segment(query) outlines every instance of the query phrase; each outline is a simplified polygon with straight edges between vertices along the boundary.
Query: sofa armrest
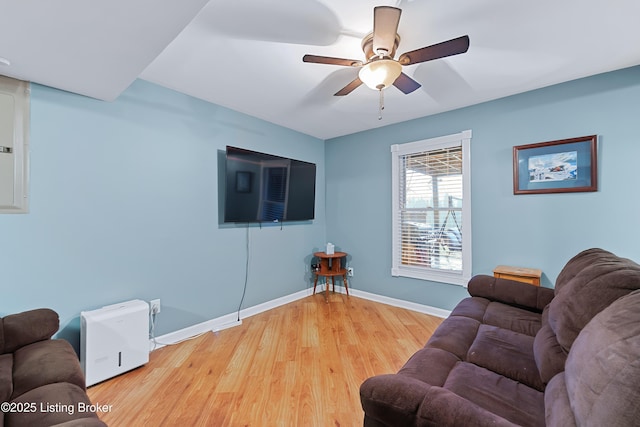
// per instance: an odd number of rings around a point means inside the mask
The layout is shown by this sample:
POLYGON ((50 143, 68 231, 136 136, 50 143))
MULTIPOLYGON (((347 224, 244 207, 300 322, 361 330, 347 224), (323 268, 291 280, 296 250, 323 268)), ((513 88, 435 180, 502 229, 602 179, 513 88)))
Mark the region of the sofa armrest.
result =
POLYGON ((488 298, 487 299, 538 311, 542 311, 546 305, 550 303, 554 296, 554 289, 541 287, 520 282, 486 275, 476 275, 468 282, 468 291, 471 296, 488 298))
POLYGON ((471 425, 479 427, 515 427, 516 425, 503 418, 484 409, 472 402, 442 387, 434 386, 411 377, 395 374, 387 374, 369 378, 361 385, 360 392, 362 406, 367 417, 374 420, 383 425, 400 425, 452 427, 467 425, 471 425))
POLYGON ((363 382, 360 388, 360 395, 362 407, 367 417, 372 418, 386 425, 416 425, 416 414, 430 385, 424 382, 408 376, 395 374, 385 374, 369 378, 363 382))
POLYGON ((59 318, 57 313, 50 309, 42 308, 9 315, 1 319, 4 338, 4 345, 2 349, 2 353, 11 353, 24 346, 51 338, 59 330, 59 318))

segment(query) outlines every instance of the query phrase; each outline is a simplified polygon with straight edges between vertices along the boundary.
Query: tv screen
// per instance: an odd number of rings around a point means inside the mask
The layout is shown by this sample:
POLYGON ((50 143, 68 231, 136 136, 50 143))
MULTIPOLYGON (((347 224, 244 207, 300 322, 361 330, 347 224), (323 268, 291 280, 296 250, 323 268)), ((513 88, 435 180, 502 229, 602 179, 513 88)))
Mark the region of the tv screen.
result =
POLYGON ((265 222, 300 221, 314 219, 315 207, 315 188, 316 164, 234 147, 226 146, 226 172, 225 195, 224 222, 265 222))

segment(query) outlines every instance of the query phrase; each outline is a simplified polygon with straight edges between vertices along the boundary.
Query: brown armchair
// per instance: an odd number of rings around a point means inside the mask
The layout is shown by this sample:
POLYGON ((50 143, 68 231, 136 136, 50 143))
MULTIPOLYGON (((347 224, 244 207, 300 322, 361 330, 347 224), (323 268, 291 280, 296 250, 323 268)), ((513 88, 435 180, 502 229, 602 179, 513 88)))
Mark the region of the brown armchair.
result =
POLYGON ((71 345, 65 340, 51 338, 59 329, 59 318, 55 311, 48 309, 36 309, 0 318, 0 400, 2 407, 0 413, 0 426, 28 426, 32 427, 62 425, 66 427, 79 426, 106 426, 90 408, 91 403, 86 393, 85 380, 76 354, 71 345))

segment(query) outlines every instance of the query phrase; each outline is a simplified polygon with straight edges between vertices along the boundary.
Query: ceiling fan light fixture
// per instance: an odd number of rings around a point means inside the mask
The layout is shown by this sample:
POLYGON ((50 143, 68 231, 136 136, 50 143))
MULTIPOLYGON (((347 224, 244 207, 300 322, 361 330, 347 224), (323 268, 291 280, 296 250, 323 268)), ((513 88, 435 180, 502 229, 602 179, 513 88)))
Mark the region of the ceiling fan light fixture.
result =
POLYGON ((402 65, 393 59, 378 59, 370 62, 364 65, 359 72, 359 77, 362 82, 370 88, 376 90, 382 90, 392 85, 402 72, 402 65))

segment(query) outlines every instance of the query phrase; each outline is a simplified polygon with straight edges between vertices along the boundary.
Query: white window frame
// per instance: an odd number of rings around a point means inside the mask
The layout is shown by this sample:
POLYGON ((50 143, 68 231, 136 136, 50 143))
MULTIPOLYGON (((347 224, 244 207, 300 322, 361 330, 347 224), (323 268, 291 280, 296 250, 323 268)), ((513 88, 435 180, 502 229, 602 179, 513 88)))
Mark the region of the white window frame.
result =
POLYGON ((392 164, 392 276, 399 276, 466 286, 471 276, 472 267, 471 216, 471 170, 470 147, 472 133, 470 129, 459 133, 402 144, 391 145, 392 164), (452 272, 427 267, 402 265, 402 255, 400 221, 400 190, 401 180, 400 173, 401 169, 400 160, 402 156, 423 152, 462 146, 463 190, 462 213, 462 272, 452 272))

